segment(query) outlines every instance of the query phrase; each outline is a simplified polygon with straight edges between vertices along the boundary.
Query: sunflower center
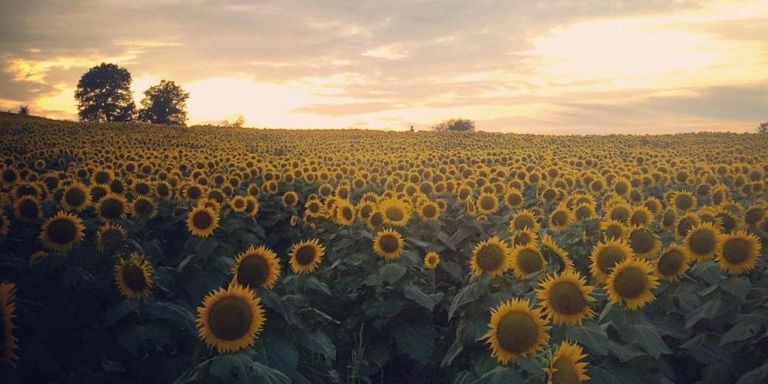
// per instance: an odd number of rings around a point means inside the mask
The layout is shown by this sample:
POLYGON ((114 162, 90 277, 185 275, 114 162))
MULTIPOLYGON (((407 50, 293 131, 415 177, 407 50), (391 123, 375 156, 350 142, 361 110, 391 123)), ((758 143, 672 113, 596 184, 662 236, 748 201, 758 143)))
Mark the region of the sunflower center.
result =
POLYGON ((195 214, 192 222, 195 227, 199 229, 206 229, 210 227, 213 223, 213 219, 208 211, 200 211, 195 214))
POLYGON ((519 235, 514 238, 514 245, 517 246, 524 246, 531 242, 532 239, 531 239, 530 235, 526 232, 521 232, 519 235))
POLYGON ((135 201, 134 208, 135 212, 139 215, 141 216, 145 216, 150 214, 154 208, 151 202, 147 200, 141 200, 135 201))
POLYGON ((647 223, 648 219, 644 212, 635 212, 632 216, 630 222, 633 225, 643 225, 647 223))
POLYGON ((680 251, 674 250, 670 250, 660 257, 658 264, 658 271, 662 274, 667 276, 674 275, 679 271, 683 264, 684 259, 683 255, 680 251))
POLYGON ((288 194, 284 196, 284 201, 287 206, 293 206, 296 202, 296 197, 292 194, 288 194))
POLYGON ((617 207, 612 210, 610 215, 611 219, 624 222, 628 218, 629 214, 629 211, 624 207, 617 207))
POLYGON ((756 224, 762 220, 765 213, 763 209, 759 208, 751 208, 753 209, 748 210, 745 215, 745 222, 748 224, 752 225, 756 224))
POLYGON ((145 276, 141 268, 137 266, 133 265, 128 265, 123 268, 122 275, 123 280, 128 287, 133 291, 142 291, 147 286, 145 276))
POLYGON ((385 214, 387 218, 391 221, 397 222, 403 220, 404 216, 404 214, 401 210, 396 207, 390 207, 386 209, 385 214))
POLYGON ((86 196, 84 192, 79 189, 71 189, 67 190, 64 197, 67 204, 73 207, 78 207, 85 203, 86 196))
POLYGON ((590 217, 591 215, 591 210, 586 206, 581 206, 576 209, 575 213, 577 218, 580 219, 585 219, 590 217))
POLYGON ((532 218, 528 216, 520 216, 515 219, 515 229, 519 230, 523 230, 527 228, 533 228, 534 226, 534 222, 532 218))
POLYGON ((399 248, 399 244, 398 240, 395 236, 389 235, 384 235, 379 240, 379 245, 384 252, 388 253, 392 253, 396 252, 399 248))
POLYGON ((202 195, 202 191, 199 188, 195 187, 189 187, 187 191, 187 196, 192 199, 197 199, 202 195))
POLYGON ((114 199, 106 199, 102 201, 100 211, 103 216, 108 219, 113 219, 118 217, 122 215, 124 211, 124 207, 121 201, 114 199))
POLYGON ((568 315, 572 315, 580 313, 586 307, 587 303, 579 287, 575 284, 571 282, 560 282, 555 284, 552 288, 549 296, 549 300, 554 310, 558 313, 568 315))
POLYGON ((436 216, 436 210, 434 206, 430 205, 425 205, 422 210, 423 216, 429 218, 436 216))
POLYGON ((612 224, 607 227, 605 231, 608 238, 613 238, 615 239, 620 238, 623 232, 621 227, 618 225, 612 224))
POLYGON ((556 359, 552 366, 555 370, 551 377, 551 384, 578 384, 582 382, 578 371, 575 365, 566 358, 561 357, 556 359))
POLYGON ((250 306, 242 299, 238 297, 227 297, 220 300, 211 306, 208 316, 208 323, 211 331, 217 338, 229 341, 236 340, 244 336, 250 328, 253 316, 250 306))
POLYGON ((520 195, 516 194, 512 194, 508 196, 507 200, 510 205, 514 207, 519 205, 522 203, 522 199, 520 195))
POLYGON ((692 199, 687 195, 680 195, 675 198, 675 204, 677 208, 682 210, 686 210, 690 209, 693 203, 692 199))
POLYGON ((631 267, 621 271, 615 276, 614 283, 614 288, 621 298, 634 298, 639 296, 646 290, 648 283, 648 279, 645 273, 641 270, 637 268, 631 267))
POLYGON ((245 257, 241 262, 237 270, 237 279, 240 284, 245 285, 252 288, 261 286, 265 283, 270 273, 270 267, 265 259, 260 256, 257 255, 253 256, 245 257))
POLYGON ((347 220, 352 220, 354 216, 352 209, 349 207, 343 207, 342 210, 342 216, 347 220))
POLYGON ((629 238, 631 246, 634 251, 639 254, 643 254, 648 252, 652 250, 655 244, 655 240, 649 232, 645 230, 639 230, 631 233, 629 238))
POLYGON ((529 350, 534 347, 538 339, 539 330, 534 320, 528 314, 516 312, 511 312, 503 317, 500 321, 497 328, 497 338, 500 345, 504 350, 514 353, 522 353, 529 350))
POLYGON ((296 260, 300 265, 304 266, 309 265, 313 263, 316 257, 315 249, 312 246, 306 245, 297 249, 296 254, 296 260))
POLYGON ((695 254, 699 255, 706 254, 710 252, 714 249, 716 242, 715 234, 708 230, 700 230, 702 231, 697 231, 692 234, 690 240, 690 248, 695 254))
POLYGON ((487 196, 484 196, 480 201, 480 206, 482 209, 487 211, 495 208, 495 199, 491 197, 487 196))
POLYGON ((600 270, 605 274, 609 274, 612 268, 618 263, 624 260, 626 256, 622 249, 612 246, 610 246, 603 249, 598 255, 598 265, 600 270))
POLYGON ((520 252, 517 260, 517 264, 520 270, 526 274, 534 273, 541 270, 543 266, 543 260, 541 256, 537 251, 525 248, 520 252))
POLYGON ((562 211, 558 211, 553 214, 552 219, 553 224, 557 226, 561 226, 567 224, 568 217, 566 213, 562 211))
POLYGON ((382 216, 384 215, 379 212, 377 212, 372 215, 371 214, 370 221, 371 225, 375 227, 382 225, 384 217, 382 216))
POLYGON ((495 271, 499 269, 502 265, 504 260, 504 253, 498 246, 494 245, 485 245, 478 251, 477 258, 477 263, 480 268, 485 271, 495 271))
POLYGON ((751 251, 751 247, 749 242, 743 239, 737 238, 732 238, 727 240, 723 246, 723 256, 726 260, 732 264, 741 264, 747 260, 751 251))
POLYGON ((54 243, 62 245, 68 244, 76 239, 77 229, 76 224, 68 219, 56 219, 49 224, 47 232, 48 234, 48 238, 54 243))

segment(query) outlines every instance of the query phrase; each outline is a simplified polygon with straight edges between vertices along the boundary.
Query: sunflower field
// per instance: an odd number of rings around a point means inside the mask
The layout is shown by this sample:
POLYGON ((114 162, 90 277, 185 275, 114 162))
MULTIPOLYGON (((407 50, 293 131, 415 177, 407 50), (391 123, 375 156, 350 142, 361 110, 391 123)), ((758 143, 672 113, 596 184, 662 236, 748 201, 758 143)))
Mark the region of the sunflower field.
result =
POLYGON ((768 383, 768 278, 765 252, 768 239, 768 139, 758 134, 705 133, 653 136, 547 136, 483 133, 265 130, 211 127, 178 128, 135 124, 85 124, 0 115, 0 383, 560 383, 629 384, 652 383, 768 383))

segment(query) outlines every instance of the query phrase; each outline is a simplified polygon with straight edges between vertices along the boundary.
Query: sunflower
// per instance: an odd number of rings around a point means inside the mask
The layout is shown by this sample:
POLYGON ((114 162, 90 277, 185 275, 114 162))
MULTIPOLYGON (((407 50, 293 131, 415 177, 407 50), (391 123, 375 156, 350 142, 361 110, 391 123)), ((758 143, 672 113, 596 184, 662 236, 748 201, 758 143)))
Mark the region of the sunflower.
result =
POLYGON ((675 232, 677 237, 681 238, 685 238, 690 230, 695 227, 699 225, 701 221, 697 213, 692 212, 688 212, 680 217, 675 225, 675 232))
POLYGON ((744 218, 745 223, 750 226, 759 226, 763 221, 765 217, 766 212, 766 208, 762 206, 759 205, 748 208, 745 213, 744 218))
POLYGON ((511 253, 511 263, 515 276, 520 279, 526 279, 528 275, 543 270, 547 263, 543 256, 535 246, 528 245, 515 248, 511 253))
POLYGON ((495 194, 486 192, 479 195, 476 201, 476 205, 477 209, 481 214, 488 215, 493 214, 497 211, 499 207, 499 203, 498 198, 495 194))
POLYGON ((541 301, 543 310, 543 314, 552 320, 554 324, 581 325, 582 321, 594 317, 594 311, 589 307, 589 303, 595 300, 591 295, 593 287, 586 285, 586 282, 580 274, 574 270, 567 270, 557 275, 549 275, 541 282, 540 287, 536 292, 537 296, 541 301))
POLYGON ((722 270, 730 274, 735 275, 743 274, 754 268, 760 255, 761 247, 761 243, 757 237, 744 231, 738 231, 733 233, 724 235, 720 245, 719 251, 717 254, 717 260, 722 270))
POLYGON ((544 253, 549 254, 553 254, 558 262, 562 264, 563 271, 564 270, 574 269, 574 264, 567 251, 561 247, 556 242, 551 236, 547 235, 543 235, 541 239, 541 248, 544 253))
POLYGON ((641 308, 653 301, 655 297, 652 292, 658 285, 658 278, 654 273, 653 266, 648 262, 644 260, 629 258, 617 264, 608 277, 606 283, 606 289, 608 293, 610 302, 616 304, 623 302, 626 308, 630 310, 636 310, 641 308))
POLYGON ((399 232, 389 229, 384 229, 377 232, 374 238, 373 244, 373 248, 376 254, 387 260, 392 261, 399 259, 402 254, 404 247, 404 240, 399 232))
POLYGON ((719 247, 721 236, 718 230, 711 223, 703 223, 696 226, 690 230, 684 240, 684 244, 690 255, 698 262, 703 262, 712 259, 719 247))
POLYGON ((393 226, 400 227, 404 226, 409 221, 411 213, 408 206, 403 202, 398 199, 386 199, 379 203, 379 209, 384 215, 386 223, 393 226))
POLYGON ((373 231, 375 230, 384 224, 386 219, 384 213, 379 210, 375 210, 370 216, 366 222, 366 226, 367 226, 369 230, 373 231))
POLYGON ((200 338, 211 348, 216 348, 219 353, 237 352, 254 344, 266 321, 265 313, 260 300, 253 291, 237 284, 232 284, 227 289, 219 288, 209 293, 204 300, 202 306, 197 308, 198 317, 196 321, 200 338))
POLYGON ((40 233, 39 238, 47 249, 57 252, 65 252, 70 250, 82 240, 84 236, 84 223, 78 216, 60 211, 58 214, 50 218, 43 226, 40 233))
POLYGON ((272 289, 280 276, 281 268, 276 253, 264 246, 255 247, 251 246, 244 252, 238 255, 235 261, 232 269, 233 277, 233 283, 252 289, 261 288, 272 289))
POLYGON ((91 205, 90 195, 86 187, 82 184, 76 181, 67 187, 62 194, 61 203, 65 209, 73 211, 80 211, 91 205))
POLYGON ((245 204, 246 204, 244 212, 253 217, 254 217, 258 214, 260 206, 259 202, 258 202, 257 198, 251 195, 247 195, 245 198, 245 204))
POLYGON ((311 273, 317 269, 325 253, 325 247, 319 243, 319 239, 314 239, 307 241, 303 241, 293 245, 290 251, 290 265, 293 272, 299 274, 311 273))
POLYGON ((470 266, 474 275, 477 276, 486 273, 492 276, 499 276, 511 267, 511 251, 506 243, 498 237, 494 236, 478 244, 474 247, 472 256, 470 260, 470 266))
POLYGON ((523 210, 518 212, 514 215, 510 221, 509 226, 509 231, 512 233, 528 229, 534 232, 538 232, 539 228, 539 224, 534 213, 530 210, 523 210))
POLYGON ((127 238, 127 232, 121 225, 109 222, 104 224, 97 230, 96 237, 96 244, 98 249, 102 252, 110 254, 113 253, 122 246, 127 238))
POLYGON ((629 230, 626 225, 619 221, 613 220, 605 220, 600 223, 600 230, 603 231, 605 239, 624 239, 629 235, 629 230))
POLYGON ((353 205, 349 201, 345 200, 338 200, 334 209, 335 213, 334 218, 337 224, 345 226, 349 226, 353 224, 356 216, 355 210, 353 205))
POLYGON ((124 217, 128 210, 126 199, 120 195, 110 193, 103 197, 97 204, 96 209, 97 214, 101 220, 105 222, 115 220, 124 217))
POLYGON ((683 212, 691 210, 695 210, 697 204, 697 200, 695 196, 691 193, 686 191, 677 191, 671 194, 671 202, 675 209, 679 211, 683 212))
POLYGON ((248 207, 247 204, 246 198, 242 196, 238 195, 233 197, 228 201, 228 205, 232 210, 234 212, 245 212, 248 207))
POLYGON ((14 335, 13 331, 16 326, 14 322, 16 308, 15 301, 15 284, 8 282, 2 282, 0 285, 0 342, 0 360, 9 363, 15 367, 18 360, 16 353, 17 345, 17 339, 14 335))
POLYGON ((581 346, 564 339, 550 360, 548 368, 544 368, 548 378, 547 384, 579 384, 590 379, 586 374, 587 363, 580 361, 586 357, 581 346))
POLYGON ((561 205, 551 213, 548 224, 549 224, 548 229, 555 231, 559 231, 568 228, 575 219, 573 214, 565 205, 561 205))
POLYGON ((297 205, 298 201, 298 196, 296 192, 292 191, 287 191, 282 197, 282 202, 285 207, 290 208, 294 207, 297 205))
POLYGON ((40 204, 37 198, 33 196, 24 196, 19 198, 14 205, 15 216, 20 220, 27 223, 32 223, 38 220, 42 217, 42 211, 40 207, 40 204))
POLYGON ((115 268, 115 281, 121 294, 128 299, 142 299, 148 297, 154 285, 153 278, 153 269, 150 263, 144 257, 134 252, 129 258, 121 258, 115 268))
POLYGON ((633 208, 630 215, 629 224, 633 226, 645 226, 649 224, 653 221, 653 214, 646 206, 641 205, 633 208))
POLYGON ((584 220, 588 219, 593 218, 596 214, 595 206, 590 203, 582 203, 575 207, 573 211, 574 215, 577 220, 584 220))
POLYGON ((188 213, 187 221, 186 221, 188 230, 195 236, 205 238, 211 235, 218 226, 220 220, 217 211, 210 207, 200 204, 188 213))
POLYGON ((6 236, 8 233, 10 229, 10 221, 4 214, 0 213, 0 236, 6 236))
POLYGON ((524 203, 524 198, 522 194, 519 190, 513 188, 508 190, 504 198, 504 203, 510 208, 514 209, 522 207, 524 203))
POLYGON ((431 251, 426 254, 423 260, 424 267, 427 269, 432 269, 430 270, 436 269, 440 262, 440 257, 438 253, 431 251))
POLYGON ((646 258, 650 258, 655 256, 661 248, 659 240, 656 237, 650 230, 645 227, 634 227, 629 231, 628 239, 630 246, 637 257, 646 258))
POLYGON ((687 249, 684 247, 677 245, 671 245, 665 250, 664 250, 656 262, 656 271, 663 281, 674 282, 678 281, 683 274, 687 271, 691 257, 687 249))
POLYGON ((153 218, 157 213, 157 209, 153 200, 146 196, 138 196, 131 204, 130 212, 132 212, 133 216, 142 218, 149 219, 153 218))
POLYGON ((517 232, 512 236, 512 243, 513 247, 523 246, 531 244, 535 245, 537 243, 538 237, 537 233, 534 232, 529 229, 517 232))
POLYGON ((607 219, 621 222, 628 225, 631 213, 631 208, 629 204, 625 203, 615 203, 608 209, 606 217, 607 219))
POLYGON ((28 263, 30 267, 37 264, 48 256, 48 253, 44 251, 37 251, 30 256, 28 263))
POLYGON ((420 207, 418 212, 421 219, 428 221, 433 221, 438 219, 440 215, 440 209, 436 203, 432 202, 427 202, 420 207))
POLYGON ((626 241, 618 239, 613 239, 607 241, 601 242, 595 245, 590 256, 591 261, 590 270, 591 274, 600 282, 604 282, 615 266, 617 264, 634 257, 632 249, 626 241))
POLYGON ((490 329, 483 337, 490 346, 492 356, 501 364, 508 364, 515 361, 518 357, 536 354, 550 341, 548 332, 550 327, 542 316, 541 309, 535 309, 531 307, 529 302, 520 298, 504 302, 492 309, 490 321, 488 325, 490 329))

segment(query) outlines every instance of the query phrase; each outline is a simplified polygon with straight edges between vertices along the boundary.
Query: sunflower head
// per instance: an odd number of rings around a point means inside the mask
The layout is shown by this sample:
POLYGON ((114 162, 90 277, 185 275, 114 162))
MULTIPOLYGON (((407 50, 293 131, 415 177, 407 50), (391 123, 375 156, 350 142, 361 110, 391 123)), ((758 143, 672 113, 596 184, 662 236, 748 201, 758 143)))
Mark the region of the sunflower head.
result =
POLYGON ((408 205, 398 199, 386 199, 379 203, 379 209, 383 214, 386 223, 393 226, 400 227, 404 226, 409 221, 411 214, 408 205))
POLYGON ((428 202, 424 204, 419 208, 419 217, 425 220, 430 221, 437 220, 440 215, 440 209, 436 203, 432 202, 428 202))
POLYGON ((14 320, 16 316, 15 293, 15 284, 8 282, 0 282, 0 360, 8 363, 15 367, 18 357, 16 354, 17 342, 18 341, 13 332, 16 326, 14 320))
POLYGON ((512 218, 509 225, 509 231, 512 233, 528 229, 534 232, 538 232, 540 224, 537 220, 535 214, 530 210, 523 210, 516 213, 512 218))
POLYGON ((115 281, 121 294, 128 299, 142 299, 148 297, 154 285, 153 278, 153 269, 150 263, 144 257, 135 253, 128 258, 121 258, 115 268, 115 281))
POLYGON ((549 220, 549 229, 557 231, 562 230, 568 228, 575 219, 572 212, 565 205, 561 205, 551 213, 549 220))
POLYGON ((678 281, 683 274, 687 271, 691 257, 687 249, 684 247, 677 245, 672 245, 662 252, 656 263, 656 271, 663 281, 674 282, 678 281))
POLYGON ((394 230, 388 229, 384 229, 377 232, 373 241, 373 248, 375 253, 386 260, 393 261, 399 259, 404 249, 404 241, 401 234, 394 230))
POLYGON ((502 303, 491 311, 491 318, 488 325, 490 329, 484 337, 490 346, 492 356, 501 364, 508 364, 515 361, 518 357, 535 354, 545 346, 549 339, 549 326, 542 315, 541 310, 532 308, 528 302, 521 299, 516 299, 502 303))
POLYGON ((336 222, 341 225, 345 226, 349 226, 353 224, 356 216, 355 210, 353 205, 346 200, 339 200, 334 208, 335 213, 334 217, 336 222))
POLYGON ((652 290, 658 286, 658 278, 654 273, 652 265, 648 262, 644 260, 630 258, 618 263, 608 277, 606 283, 606 289, 608 292, 610 302, 617 304, 623 302, 626 308, 630 310, 636 310, 641 308, 655 299, 652 290))
POLYGON ((489 215, 494 213, 498 210, 499 206, 498 198, 494 193, 490 193, 486 192, 479 195, 476 202, 476 207, 478 211, 482 214, 489 215))
POLYGON ((477 276, 486 273, 492 276, 499 276, 511 267, 511 251, 506 243, 502 240, 494 236, 478 244, 474 247, 472 256, 470 260, 470 266, 474 275, 477 276))
POLYGON ((623 239, 627 237, 629 233, 629 228, 621 222, 614 220, 609 220, 600 222, 600 228, 603 232, 606 239, 623 239))
POLYGON ((220 353, 236 352, 249 347, 255 343, 257 336, 263 328, 266 318, 260 300, 253 291, 237 284, 232 284, 226 289, 220 288, 209 293, 204 300, 202 306, 197 308, 198 317, 196 321, 200 338, 210 347, 215 349, 220 353))
POLYGON ((626 241, 614 239, 598 243, 593 249, 591 255, 591 261, 590 270, 592 275, 600 282, 604 282, 617 264, 627 259, 634 257, 632 249, 626 241))
POLYGON ((431 251, 426 254, 424 258, 423 263, 425 268, 433 270, 434 269, 438 266, 440 261, 440 257, 438 253, 431 251))
POLYGON ((760 256, 761 246, 760 240, 754 235, 743 231, 737 231, 733 233, 724 235, 720 245, 717 260, 722 270, 733 275, 738 275, 748 272, 755 267, 760 256))
POLYGON ((634 227, 629 231, 628 240, 634 254, 639 257, 644 258, 650 258, 656 255, 656 254, 660 249, 660 242, 652 232, 647 227, 641 226, 634 227))
POLYGON ((96 244, 98 249, 102 252, 108 254, 113 254, 123 246, 127 237, 127 232, 121 225, 109 222, 104 224, 97 230, 96 237, 96 244))
POLYGON ((538 297, 542 304, 544 314, 552 320, 554 324, 581 325, 582 321, 594 316, 594 312, 588 304, 594 300, 591 295, 593 287, 586 285, 586 281, 574 270, 567 270, 557 275, 549 275, 542 281, 540 287, 536 292, 538 297))
POLYGON ((203 204, 199 204, 189 212, 186 221, 189 232, 195 236, 204 238, 210 236, 218 226, 220 218, 219 219, 218 211, 210 207, 203 204))
POLYGON ((52 217, 43 225, 39 237, 45 247, 50 250, 56 252, 66 252, 70 250, 82 240, 84 236, 84 223, 78 216, 60 211, 58 214, 52 217))
POLYGON ((325 253, 325 247, 319 243, 319 239, 312 239, 314 240, 304 241, 295 244, 291 247, 290 254, 290 266, 293 272, 299 274, 311 273, 317 269, 325 253))
POLYGON ((529 245, 527 246, 517 247, 512 251, 511 260, 513 270, 516 277, 520 279, 525 279, 529 275, 543 270, 547 263, 539 250, 533 246, 529 245))
POLYGON ((233 283, 252 289, 263 288, 272 289, 280 276, 281 268, 276 253, 264 246, 255 247, 251 246, 244 252, 238 255, 236 259, 232 270, 233 276, 233 283))
POLYGON ((721 237, 719 230, 709 223, 703 223, 691 228, 684 240, 684 244, 687 249, 689 254, 698 262, 704 262, 713 258, 718 248, 721 237))
POLYGON ((530 230, 523 230, 525 231, 520 231, 516 233, 512 237, 512 245, 515 247, 530 245, 535 245, 538 239, 538 234, 530 230))
POLYGON ((155 203, 152 199, 147 196, 139 196, 132 202, 130 210, 135 217, 150 219, 154 217, 157 213, 157 209, 155 203))
POLYGON ((563 340, 553 355, 549 362, 548 368, 544 368, 548 378, 548 384, 579 384, 591 379, 586 374, 587 363, 580 361, 587 357, 580 346, 568 340, 563 340))
POLYGON ((86 187, 77 181, 66 188, 63 193, 61 203, 67 210, 78 211, 85 209, 91 204, 90 195, 86 187))
POLYGON ((39 200, 33 196, 23 196, 15 202, 14 210, 17 218, 22 221, 27 223, 31 223, 35 222, 42 217, 42 212, 39 200))
POLYGON ((118 219, 124 217, 128 211, 128 207, 125 198, 118 194, 110 193, 103 197, 98 203, 96 207, 97 214, 101 220, 106 222, 118 219))
POLYGON ((282 197, 282 202, 285 207, 291 208, 296 206, 298 202, 298 196, 296 192, 292 191, 287 191, 282 197))

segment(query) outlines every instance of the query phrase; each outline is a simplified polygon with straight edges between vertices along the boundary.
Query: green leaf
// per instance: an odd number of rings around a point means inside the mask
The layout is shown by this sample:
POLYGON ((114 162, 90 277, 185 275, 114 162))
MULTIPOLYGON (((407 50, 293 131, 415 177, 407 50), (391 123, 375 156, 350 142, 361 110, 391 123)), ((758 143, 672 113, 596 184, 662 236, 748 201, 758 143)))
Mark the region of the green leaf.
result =
POLYGON ((667 354, 672 352, 657 333, 653 327, 643 324, 633 324, 622 328, 618 331, 622 338, 628 342, 635 343, 653 357, 657 359, 663 354, 667 354))
POLYGON ((456 311, 461 307, 480 298, 485 292, 489 281, 486 276, 482 276, 481 278, 469 283, 469 284, 461 289, 456 295, 449 309, 448 316, 448 320, 452 319, 456 311))
POLYGON ((431 326, 414 326, 406 323, 396 324, 392 332, 396 343, 400 352, 425 365, 429 360, 434 350, 434 345, 435 333, 431 326))
POLYGON ((378 276, 380 280, 392 284, 396 282, 406 274, 407 270, 405 266, 395 263, 388 263, 381 267, 378 272, 378 276))
POLYGON ((686 316, 685 328, 688 329, 690 328, 703 319, 710 319, 715 317, 720 308, 721 304, 721 300, 718 296, 704 302, 701 306, 686 316))
POLYGON ((124 300, 109 310, 105 314, 105 325, 110 326, 115 324, 121 320, 126 316, 131 313, 137 311, 138 307, 138 302, 134 300, 124 300))
POLYGON ((471 384, 497 384, 520 383, 522 382, 523 378, 513 369, 505 367, 496 367, 479 378, 471 384))
POLYGON ((218 241, 215 237, 211 236, 201 240, 198 244, 196 248, 196 253, 200 254, 201 256, 206 257, 212 254, 215 250, 218 245, 218 241))
POLYGON ((331 294, 330 287, 329 289, 328 285, 320 281, 316 278, 312 276, 305 280, 306 286, 314 290, 325 294, 330 296, 331 294))
POLYGON ((403 287, 403 293, 405 297, 412 300, 421 306, 431 311, 432 311, 435 305, 439 303, 443 296, 442 292, 429 295, 424 292, 418 287, 411 283, 409 283, 403 287))
POLYGON ((643 384, 643 383, 632 370, 623 365, 619 365, 606 362, 599 366, 588 366, 588 376, 590 376, 589 384, 643 384))
POLYGON ((608 352, 609 339, 605 329, 593 322, 589 322, 579 327, 570 328, 566 332, 566 337, 575 341, 584 346, 599 356, 605 356, 608 352))
POLYGON ((166 320, 175 325, 186 332, 195 333, 195 317, 189 310, 179 305, 169 302, 150 302, 145 305, 146 311, 155 318, 166 320))
POLYGON ((723 280, 720 284, 722 290, 736 297, 741 301, 745 299, 749 292, 752 287, 751 281, 745 277, 739 277, 735 278, 731 278, 723 280))
POLYGON ((765 383, 768 379, 768 363, 767 363, 745 374, 738 380, 736 384, 760 384, 765 383))
POLYGON ((275 335, 273 336, 266 336, 261 343, 264 349, 267 363, 271 366, 286 374, 291 374, 297 372, 299 355, 294 343, 288 338, 281 335, 275 335))
POLYGON ((609 347, 609 351, 622 362, 626 362, 640 356, 644 356, 647 354, 638 347, 634 345, 624 345, 611 341, 610 342, 609 347))
POLYGON ((703 264, 697 264, 691 268, 691 273, 697 276, 711 285, 715 285, 718 284, 722 277, 722 273, 717 263, 712 262, 708 262, 703 264))
POLYGON ((754 336, 760 332, 762 328, 761 324, 752 322, 737 322, 734 326, 723 335, 720 340, 720 345, 724 345, 728 343, 746 340, 754 336))
POLYGON ((208 369, 209 374, 218 382, 222 382, 238 384, 258 383, 273 384, 291 384, 290 379, 278 370, 273 369, 253 360, 243 352, 238 354, 227 354, 218 356, 213 358, 208 369))
POLYGON ((300 343, 308 349, 324 356, 330 360, 336 360, 336 347, 328 336, 321 330, 317 330, 313 332, 301 332, 299 338, 300 343))

